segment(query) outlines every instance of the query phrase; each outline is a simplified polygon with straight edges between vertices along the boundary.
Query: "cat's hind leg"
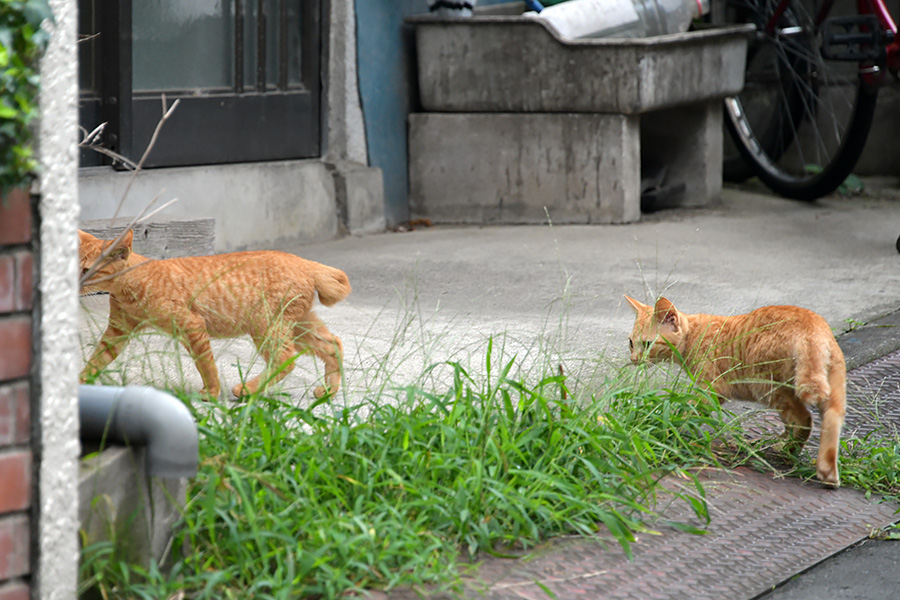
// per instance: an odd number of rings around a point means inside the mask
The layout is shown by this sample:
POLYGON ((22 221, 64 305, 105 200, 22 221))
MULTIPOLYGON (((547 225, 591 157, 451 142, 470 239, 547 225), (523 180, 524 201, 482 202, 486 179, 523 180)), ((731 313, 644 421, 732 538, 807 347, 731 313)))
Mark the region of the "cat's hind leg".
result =
POLYGON ((320 398, 327 393, 335 394, 340 387, 341 379, 343 350, 340 338, 332 334, 321 320, 314 313, 310 312, 305 322, 296 324, 294 328, 297 350, 301 352, 306 351, 312 351, 325 364, 325 386, 318 386, 314 391, 315 398, 320 398))
POLYGON ((782 449, 791 453, 800 452, 810 436, 812 425, 812 416, 808 408, 792 390, 782 389, 777 392, 772 404, 778 409, 785 428, 782 449))
POLYGON ((240 398, 257 392, 260 388, 279 381, 289 374, 293 369, 297 354, 293 341, 293 335, 290 328, 285 326, 268 332, 262 336, 253 336, 254 343, 265 360, 266 364, 261 374, 245 382, 236 385, 231 389, 235 397, 240 398))
POLYGON ((840 435, 845 413, 845 369, 842 355, 835 353, 835 359, 829 365, 823 364, 816 360, 810 360, 798 363, 795 380, 796 394, 806 406, 817 407, 821 415, 821 433, 816 466, 818 479, 824 483, 836 487, 840 485, 839 473, 837 464, 840 435))

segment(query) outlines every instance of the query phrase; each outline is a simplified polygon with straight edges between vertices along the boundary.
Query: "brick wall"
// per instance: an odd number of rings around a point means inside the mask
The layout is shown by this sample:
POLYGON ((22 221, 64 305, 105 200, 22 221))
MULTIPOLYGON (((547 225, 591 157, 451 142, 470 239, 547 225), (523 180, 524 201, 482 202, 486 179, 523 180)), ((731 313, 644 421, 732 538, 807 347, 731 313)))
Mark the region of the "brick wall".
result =
POLYGON ((32 497, 31 396, 33 278, 33 254, 32 245, 33 223, 32 203, 29 194, 15 190, 0 200, 0 600, 27 600, 30 596, 32 497))

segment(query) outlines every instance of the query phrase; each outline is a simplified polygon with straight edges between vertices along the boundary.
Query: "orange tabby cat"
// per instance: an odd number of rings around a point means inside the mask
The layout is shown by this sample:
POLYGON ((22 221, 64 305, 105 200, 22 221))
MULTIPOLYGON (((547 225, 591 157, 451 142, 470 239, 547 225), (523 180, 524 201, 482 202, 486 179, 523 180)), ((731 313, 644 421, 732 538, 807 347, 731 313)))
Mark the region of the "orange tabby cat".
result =
POLYGON ((668 299, 660 298, 653 307, 625 297, 636 313, 636 322, 629 341, 632 361, 675 360, 694 373, 698 380, 710 382, 717 393, 726 398, 761 402, 778 410, 785 425, 785 440, 798 449, 808 440, 813 419, 807 407, 817 407, 822 419, 820 445, 816 464, 818 480, 834 486, 839 486, 838 446, 845 413, 845 384, 846 368, 843 354, 825 320, 816 313, 794 306, 767 306, 744 315, 726 316, 681 313, 668 299))
MULTIPOLYGON (((257 391, 261 383, 279 381, 292 370, 295 354, 310 350, 325 363, 327 388, 319 386, 314 392, 317 397, 338 391, 341 378, 342 344, 310 310, 317 291, 322 304, 330 306, 344 299, 352 291, 347 277, 343 271, 286 253, 271 251, 242 252, 212 256, 148 260, 132 251, 133 232, 129 231, 83 287, 82 292, 109 291, 110 314, 108 326, 81 375, 82 382, 100 371, 116 358, 128 341, 130 334, 146 327, 154 327, 175 336, 188 350, 202 378, 206 394, 217 398, 221 389, 209 339, 250 335, 267 362, 267 368, 261 375, 233 388, 234 395, 238 397, 257 391)), ((103 250, 111 244, 79 230, 82 277, 97 262, 103 250)))

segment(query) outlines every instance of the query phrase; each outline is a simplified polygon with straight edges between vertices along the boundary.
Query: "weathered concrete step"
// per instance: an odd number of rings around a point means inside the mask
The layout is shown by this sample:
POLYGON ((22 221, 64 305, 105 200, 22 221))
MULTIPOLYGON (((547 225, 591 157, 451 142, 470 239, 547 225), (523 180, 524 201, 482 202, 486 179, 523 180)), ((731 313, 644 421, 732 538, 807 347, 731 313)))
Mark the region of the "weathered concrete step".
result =
POLYGON ((549 220, 555 224, 629 223, 640 219, 642 179, 661 171, 661 185, 684 186, 680 206, 700 206, 718 198, 722 188, 722 113, 719 101, 701 103, 639 115, 592 113, 416 113, 409 115, 409 150, 410 210, 413 217, 426 217, 438 223, 477 224, 543 224, 549 220))

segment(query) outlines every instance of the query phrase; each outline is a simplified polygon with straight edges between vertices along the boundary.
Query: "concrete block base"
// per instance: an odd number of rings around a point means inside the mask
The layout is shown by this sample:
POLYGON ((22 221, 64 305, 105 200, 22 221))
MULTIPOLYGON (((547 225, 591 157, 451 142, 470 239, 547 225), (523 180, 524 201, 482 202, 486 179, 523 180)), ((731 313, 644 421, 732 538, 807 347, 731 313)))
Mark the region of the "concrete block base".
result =
POLYGON ((640 219, 642 164, 663 166, 663 187, 684 187, 677 203, 681 205, 701 206, 718 197, 721 191, 722 127, 720 101, 709 102, 637 115, 590 113, 422 113, 409 115, 410 208, 413 217, 427 217, 436 222, 468 224, 501 224, 556 223, 629 223, 640 219))
POLYGON ((556 113, 421 113, 410 115, 410 206, 412 215, 446 223, 544 223, 549 219, 558 223, 622 223, 639 219, 639 156, 638 115, 623 115, 556 113))
POLYGON ((342 225, 350 235, 358 235, 383 231, 386 229, 386 224, 383 177, 380 169, 349 161, 333 162, 336 197, 342 225))
POLYGON ((131 562, 147 567, 152 560, 160 561, 166 557, 172 534, 172 528, 180 516, 187 487, 187 479, 165 479, 147 476, 144 466, 144 450, 113 446, 81 461, 78 488, 79 521, 84 543, 89 544, 106 541, 113 541, 118 551, 131 562))

